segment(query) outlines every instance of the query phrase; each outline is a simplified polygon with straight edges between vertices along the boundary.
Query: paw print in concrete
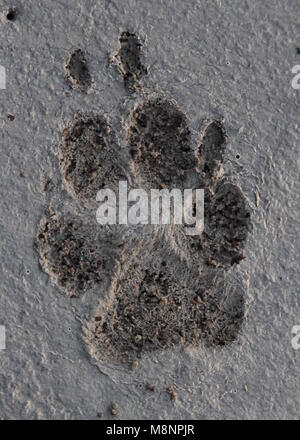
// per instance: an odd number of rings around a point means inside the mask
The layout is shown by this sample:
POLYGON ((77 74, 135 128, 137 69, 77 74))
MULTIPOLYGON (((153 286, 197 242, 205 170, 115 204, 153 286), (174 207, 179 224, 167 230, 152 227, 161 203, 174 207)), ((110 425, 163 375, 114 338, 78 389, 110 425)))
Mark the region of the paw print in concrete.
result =
POLYGON ((141 92, 140 79, 147 71, 140 61, 141 46, 133 33, 121 33, 119 50, 115 55, 128 92, 135 93, 136 102, 124 125, 125 150, 119 146, 112 126, 102 114, 79 115, 64 129, 58 155, 58 161, 64 187, 81 210, 80 216, 56 212, 48 207, 38 229, 37 246, 43 268, 62 290, 72 297, 80 297, 91 289, 99 300, 99 306, 84 332, 86 342, 96 358, 119 362, 132 361, 147 352, 169 349, 177 345, 190 346, 223 346, 235 340, 244 318, 245 294, 241 285, 233 284, 228 280, 227 271, 245 259, 243 252, 248 233, 251 229, 250 213, 243 193, 230 179, 222 177, 222 164, 226 150, 227 138, 223 122, 214 120, 207 120, 196 149, 191 147, 191 134, 187 117, 174 101, 160 95, 141 92), (186 236, 184 225, 128 226, 103 232, 103 227, 95 223, 85 222, 84 212, 95 214, 96 193, 102 188, 117 189, 119 180, 127 180, 128 176, 132 187, 155 188, 191 188, 205 188, 204 232, 200 235, 186 236))

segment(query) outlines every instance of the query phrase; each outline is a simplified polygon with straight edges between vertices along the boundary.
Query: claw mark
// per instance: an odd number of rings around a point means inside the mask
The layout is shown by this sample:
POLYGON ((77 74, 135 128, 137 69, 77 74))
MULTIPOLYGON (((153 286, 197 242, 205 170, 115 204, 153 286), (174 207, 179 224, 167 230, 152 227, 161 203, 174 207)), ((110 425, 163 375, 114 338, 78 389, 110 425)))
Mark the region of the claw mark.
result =
POLYGON ((223 163, 223 158, 225 150, 226 142, 226 137, 225 130, 222 123, 217 121, 212 121, 206 128, 204 135, 199 147, 199 154, 202 159, 202 163, 203 165, 202 169, 209 178, 211 178, 215 172, 219 164, 223 163))
POLYGON ((119 50, 116 55, 116 58, 119 64, 120 69, 124 79, 124 84, 126 88, 130 91, 134 91, 138 85, 140 78, 147 73, 147 69, 145 67, 142 63, 141 58, 141 44, 136 34, 125 31, 121 33, 119 40, 121 46, 119 50))
POLYGON ((86 93, 90 87, 92 83, 91 78, 83 52, 79 48, 69 55, 69 57, 65 66, 65 69, 67 73, 67 79, 73 89, 78 89, 86 93))

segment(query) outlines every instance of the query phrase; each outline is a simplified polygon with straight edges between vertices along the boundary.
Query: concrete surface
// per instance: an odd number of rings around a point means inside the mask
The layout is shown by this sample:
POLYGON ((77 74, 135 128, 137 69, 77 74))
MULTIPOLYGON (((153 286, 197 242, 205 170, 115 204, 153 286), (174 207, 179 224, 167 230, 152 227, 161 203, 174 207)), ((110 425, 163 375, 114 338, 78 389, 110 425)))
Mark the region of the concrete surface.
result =
MULTIPOLYGON (((299 188, 299 92, 291 87, 292 67, 300 63, 299 46, 299 4, 298 0, 278 1, 181 1, 113 1, 30 0, 13 2, 19 12, 14 22, 0 17, 0 64, 7 69, 7 89, 0 90, 1 158, 1 267, 0 322, 6 329, 6 350, 0 350, 0 418, 5 419, 86 419, 111 418, 110 405, 114 402, 118 403, 120 419, 279 419, 298 419, 300 406, 300 353, 291 346, 292 326, 300 324, 299 307, 299 188), (58 180, 57 152, 62 129, 77 111, 106 111, 123 143, 120 120, 126 113, 131 99, 124 87, 120 74, 108 67, 108 54, 117 49, 119 33, 125 29, 133 30, 145 40, 145 56, 149 74, 144 80, 148 88, 174 98, 187 115, 196 138, 204 118, 223 118, 229 138, 226 172, 235 172, 252 208, 253 231, 244 252, 246 257, 237 270, 247 284, 247 316, 237 342, 223 349, 184 349, 145 356, 137 371, 129 373, 120 368, 94 364, 82 340, 81 322, 89 312, 88 298, 72 301, 60 292, 40 267, 33 241, 45 205, 40 183, 44 175, 58 180), (84 51, 93 81, 91 94, 69 89, 65 76, 64 66, 71 50, 78 48, 84 51), (179 399, 174 403, 166 391, 172 384, 176 389, 179 399), (155 383, 157 387, 155 394, 145 389, 145 383, 155 383)), ((0 0, 0 15, 11 3, 0 0)))

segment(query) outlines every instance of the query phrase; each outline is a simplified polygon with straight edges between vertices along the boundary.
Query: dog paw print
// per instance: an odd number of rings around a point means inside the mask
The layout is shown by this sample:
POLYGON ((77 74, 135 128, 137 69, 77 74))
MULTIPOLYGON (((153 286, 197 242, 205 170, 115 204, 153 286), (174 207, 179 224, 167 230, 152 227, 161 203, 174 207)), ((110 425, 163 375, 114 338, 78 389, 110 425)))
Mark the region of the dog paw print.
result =
POLYGON ((144 92, 140 83, 141 77, 148 72, 140 60, 141 45, 134 33, 122 32, 120 39, 120 49, 114 55, 128 93, 134 93, 135 103, 124 125, 125 149, 119 146, 112 126, 102 114, 77 115, 63 131, 58 154, 58 162, 63 185, 80 211, 80 215, 59 213, 48 206, 39 226, 37 236, 37 248, 43 268, 62 290, 72 297, 80 297, 86 292, 92 290, 100 303, 84 332, 84 338, 95 358, 119 362, 128 362, 152 351, 169 349, 175 346, 225 345, 235 340, 243 321, 245 309, 245 293, 241 284, 231 283, 228 273, 245 258, 243 251, 248 233, 251 229, 250 213, 243 192, 228 177, 224 178, 222 171, 227 139, 223 121, 209 120, 205 123, 196 148, 192 148, 188 119, 175 102, 163 96, 144 92), (130 187, 157 188, 204 188, 204 229, 202 235, 186 235, 184 225, 125 225, 107 230, 95 222, 85 221, 92 211, 95 218, 95 204, 98 190, 105 188, 117 191, 118 182, 127 180, 130 187))

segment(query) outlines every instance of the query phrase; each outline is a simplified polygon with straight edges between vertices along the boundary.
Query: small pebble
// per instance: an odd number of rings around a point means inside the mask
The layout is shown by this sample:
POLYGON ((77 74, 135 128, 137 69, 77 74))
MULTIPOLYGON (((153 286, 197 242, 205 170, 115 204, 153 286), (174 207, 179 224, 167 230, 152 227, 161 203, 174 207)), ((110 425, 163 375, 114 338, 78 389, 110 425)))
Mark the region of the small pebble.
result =
POLYGON ((171 400, 175 401, 179 398, 178 397, 177 393, 173 385, 172 385, 168 387, 167 392, 169 393, 171 400))
POLYGON ((131 370, 134 371, 138 368, 139 364, 137 360, 136 360, 132 362, 131 366, 131 370))
POLYGON ((119 409, 118 404, 114 402, 113 404, 112 402, 111 409, 111 413, 113 416, 117 416, 119 413, 119 409))
POLYGON ((157 388, 155 384, 147 384, 147 386, 146 386, 149 391, 155 392, 157 388))

